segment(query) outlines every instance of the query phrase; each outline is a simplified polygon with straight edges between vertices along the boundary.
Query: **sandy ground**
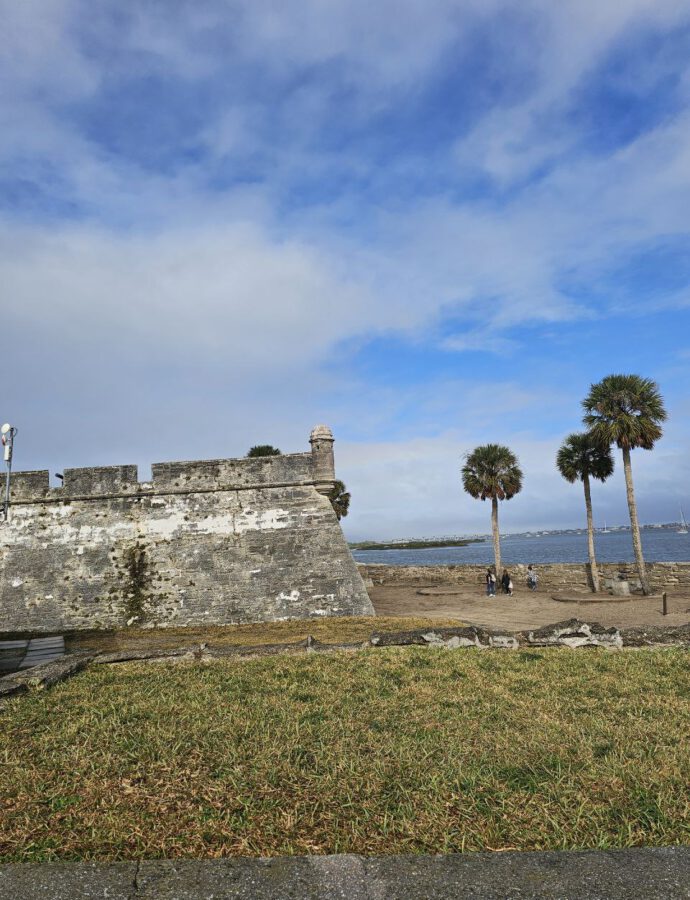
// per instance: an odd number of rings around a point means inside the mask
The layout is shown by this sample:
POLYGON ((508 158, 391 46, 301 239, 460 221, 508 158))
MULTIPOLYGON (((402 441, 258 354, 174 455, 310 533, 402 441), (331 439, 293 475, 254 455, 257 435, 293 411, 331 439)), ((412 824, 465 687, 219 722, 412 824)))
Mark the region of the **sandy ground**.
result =
MULTIPOLYGON (((422 586, 378 585, 368 588, 377 616, 414 616, 436 618, 456 618, 463 623, 518 630, 538 627, 573 618, 608 626, 661 625, 682 625, 690 622, 690 593, 668 593, 668 614, 664 617, 661 612, 661 597, 657 595, 635 598, 625 602, 557 602, 545 591, 516 590, 513 597, 499 594, 494 598, 488 598, 470 589, 460 589, 463 593, 429 596, 419 595, 422 586)), ((441 592, 459 590, 457 585, 435 585, 425 589, 441 592)), ((584 600, 592 595, 583 595, 584 600)))

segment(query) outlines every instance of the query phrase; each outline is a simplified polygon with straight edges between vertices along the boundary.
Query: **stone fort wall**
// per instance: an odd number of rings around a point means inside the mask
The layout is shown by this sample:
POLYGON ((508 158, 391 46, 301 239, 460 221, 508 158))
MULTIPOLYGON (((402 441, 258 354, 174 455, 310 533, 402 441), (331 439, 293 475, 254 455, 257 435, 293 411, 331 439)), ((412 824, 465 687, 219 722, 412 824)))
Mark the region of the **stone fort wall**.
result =
POLYGON ((373 608, 327 495, 335 478, 331 430, 321 425, 311 433, 312 452, 251 459, 227 459, 153 464, 151 482, 139 482, 136 465, 66 469, 62 487, 50 488, 48 471, 18 472, 12 474, 10 520, 0 524, 0 631, 48 631, 145 625, 195 625, 252 622, 300 617, 373 614, 373 608))

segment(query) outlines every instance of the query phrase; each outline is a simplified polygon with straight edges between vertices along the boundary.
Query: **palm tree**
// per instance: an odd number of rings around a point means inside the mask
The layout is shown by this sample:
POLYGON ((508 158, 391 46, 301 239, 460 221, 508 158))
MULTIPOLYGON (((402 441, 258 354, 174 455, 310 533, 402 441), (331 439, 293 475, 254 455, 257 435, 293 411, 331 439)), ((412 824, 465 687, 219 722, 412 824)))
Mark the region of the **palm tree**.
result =
POLYGON ((345 484, 340 480, 336 480, 328 496, 338 519, 339 520, 348 515, 351 494, 347 492, 345 484))
POLYGON ((592 591, 597 593, 600 588, 595 553, 590 483, 590 477, 604 482, 614 471, 614 462, 610 446, 597 443, 590 432, 569 434, 558 451, 556 462, 559 472, 568 482, 573 483, 577 480, 583 481, 586 508, 590 575, 592 591))
POLYGON ((267 444, 258 445, 252 446, 245 456, 248 458, 254 458, 261 457, 282 455, 279 449, 267 444))
POLYGON ((496 578, 500 578, 501 557, 500 552, 500 537, 498 521, 498 500, 509 500, 521 490, 523 475, 516 457, 509 448, 495 444, 487 444, 476 448, 465 456, 465 463, 462 469, 462 478, 464 490, 476 499, 484 500, 490 497, 492 502, 492 525, 496 578))
POLYGON ((633 544, 643 594, 650 593, 644 564, 632 475, 630 451, 639 447, 650 451, 662 434, 661 424, 667 417, 663 399, 655 381, 636 375, 618 375, 614 374, 591 386, 590 393, 582 403, 585 413, 583 420, 596 439, 606 444, 616 443, 622 452, 633 544))

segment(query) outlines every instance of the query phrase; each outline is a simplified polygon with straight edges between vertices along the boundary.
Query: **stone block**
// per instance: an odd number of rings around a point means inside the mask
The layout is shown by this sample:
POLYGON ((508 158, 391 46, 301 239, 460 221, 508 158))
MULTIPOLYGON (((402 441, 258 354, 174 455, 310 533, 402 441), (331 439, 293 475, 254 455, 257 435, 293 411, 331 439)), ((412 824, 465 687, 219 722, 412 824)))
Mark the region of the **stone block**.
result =
POLYGON ((626 580, 612 579, 609 583, 611 592, 613 596, 626 596, 630 595, 630 583, 626 580))

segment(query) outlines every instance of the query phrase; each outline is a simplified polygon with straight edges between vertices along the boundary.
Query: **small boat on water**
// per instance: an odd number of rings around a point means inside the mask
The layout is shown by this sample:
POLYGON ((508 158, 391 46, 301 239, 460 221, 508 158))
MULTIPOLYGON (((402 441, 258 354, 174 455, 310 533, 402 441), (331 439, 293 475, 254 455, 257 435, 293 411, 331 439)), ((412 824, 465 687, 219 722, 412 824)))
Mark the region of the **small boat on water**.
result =
POLYGON ((684 516, 682 506, 680 508, 681 527, 677 531, 678 534, 688 534, 688 529, 687 522, 684 516))

